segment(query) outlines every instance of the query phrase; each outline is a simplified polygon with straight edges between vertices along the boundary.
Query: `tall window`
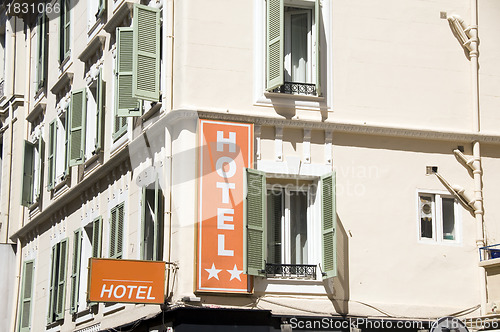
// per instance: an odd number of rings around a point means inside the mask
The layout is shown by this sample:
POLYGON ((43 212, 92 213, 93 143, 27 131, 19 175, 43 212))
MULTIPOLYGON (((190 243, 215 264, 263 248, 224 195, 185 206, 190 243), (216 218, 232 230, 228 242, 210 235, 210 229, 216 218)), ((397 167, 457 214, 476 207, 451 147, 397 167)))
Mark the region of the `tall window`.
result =
POLYGON ((296 180, 297 185, 281 179, 276 182, 266 179, 266 174, 257 170, 246 169, 246 189, 247 195, 245 203, 247 274, 259 276, 277 276, 314 278, 316 265, 320 263, 324 279, 336 276, 336 242, 335 173, 327 174, 317 181, 311 182, 296 180), (323 257, 316 257, 314 253, 320 244, 323 257), (319 184, 320 192, 316 189, 319 184))
POLYGON ((71 38, 70 40, 71 28, 71 23, 70 0, 60 0, 60 4, 61 4, 60 8, 61 12, 60 16, 59 35, 59 48, 60 46, 59 55, 59 59, 61 63, 65 61, 70 55, 71 50, 70 46, 71 38))
POLYGON ((321 95, 319 66, 320 62, 319 53, 320 9, 319 0, 313 1, 295 1, 271 0, 267 0, 267 23, 266 34, 267 38, 266 53, 267 63, 266 74, 268 91, 297 94, 321 95))
POLYGON ((0 24, 0 99, 3 95, 3 84, 5 77, 5 53, 6 55, 5 48, 6 50, 5 25, 0 24))
POLYGON ((311 241, 311 233, 312 213, 309 209, 314 202, 314 192, 307 185, 301 188, 295 187, 282 187, 279 185, 268 185, 267 196, 267 228, 268 239, 267 243, 268 247, 267 262, 271 263, 286 264, 308 264, 313 261, 309 256, 311 241))
POLYGON ((49 294, 49 301, 48 324, 59 320, 64 319, 65 307, 66 280, 67 270, 68 248, 68 239, 66 238, 52 247, 51 264, 51 272, 49 294))
POLYGON ((94 155, 101 151, 103 142, 102 138, 104 114, 104 103, 105 99, 104 95, 105 91, 105 83, 102 79, 102 69, 101 69, 96 80, 93 81, 89 86, 87 90, 86 122, 85 139, 85 159, 89 159, 94 155))
POLYGON ((48 47, 47 37, 49 36, 47 28, 47 16, 44 14, 40 14, 37 19, 37 52, 36 75, 36 83, 35 90, 37 91, 46 86, 47 61, 48 47))
POLYGON ((19 322, 20 332, 26 332, 30 331, 31 325, 31 312, 33 292, 34 261, 30 260, 23 263, 23 270, 22 275, 21 288, 19 308, 19 322))
POLYGON ((42 184, 43 146, 43 141, 40 136, 34 144, 28 141, 24 141, 24 151, 23 170, 22 189, 21 204, 25 206, 29 206, 40 200, 42 184))
POLYGON ((67 121, 68 119, 67 110, 49 124, 49 136, 47 149, 48 151, 48 173, 47 171, 48 180, 47 189, 50 190, 54 189, 56 185, 65 179, 69 174, 69 162, 68 153, 69 145, 68 147, 69 134, 66 129, 68 126, 67 121))
POLYGON ((143 260, 162 260, 163 246, 163 195, 157 180, 147 187, 143 187, 142 206, 142 232, 141 255, 143 260))
POLYGON ((419 221, 420 239, 423 241, 441 242, 442 243, 458 241, 459 230, 457 220, 459 209, 458 204, 452 196, 443 194, 423 193, 419 193, 418 197, 419 211, 419 221))

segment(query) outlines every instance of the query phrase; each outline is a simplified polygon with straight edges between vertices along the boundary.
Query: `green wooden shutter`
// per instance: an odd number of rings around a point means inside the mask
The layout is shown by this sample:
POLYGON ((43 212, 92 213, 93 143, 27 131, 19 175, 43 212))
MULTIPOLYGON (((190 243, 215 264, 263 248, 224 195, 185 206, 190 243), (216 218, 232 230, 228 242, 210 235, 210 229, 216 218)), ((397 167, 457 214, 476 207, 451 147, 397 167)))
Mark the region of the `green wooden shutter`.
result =
POLYGON ((116 101, 115 105, 116 111, 116 115, 120 117, 137 116, 141 116, 142 114, 137 98, 134 97, 132 93, 133 69, 133 54, 134 50, 133 37, 133 28, 129 27, 121 27, 117 29, 117 68, 116 72, 117 78, 116 101))
POLYGON ((20 315, 19 322, 20 332, 26 332, 30 331, 30 325, 32 297, 33 284, 34 266, 34 262, 35 261, 32 260, 24 262, 23 267, 21 296, 20 309, 20 315))
POLYGON ((156 8, 136 4, 134 5, 133 28, 133 39, 134 43, 133 56, 133 78, 132 95, 139 99, 154 101, 159 101, 160 63, 160 30, 161 26, 160 19, 160 10, 156 8))
POLYGON ((49 191, 53 189, 55 184, 55 175, 56 153, 56 139, 57 123, 54 119, 49 125, 49 129, 48 152, 48 170, 47 175, 48 179, 47 184, 47 188, 49 191))
POLYGON ((116 207, 111 210, 110 223, 110 242, 109 249, 110 247, 109 256, 111 258, 116 258, 116 243, 117 225, 117 221, 116 223, 117 217, 117 211, 116 207))
POLYGON ((55 301, 56 294, 56 290, 57 278, 56 274, 58 251, 58 244, 52 247, 51 260, 51 274, 49 290, 49 308, 47 320, 49 324, 54 321, 55 306, 56 300, 55 301))
POLYGON ((64 126, 65 132, 64 130, 65 140, 64 152, 65 150, 64 161, 65 168, 64 175, 65 177, 69 176, 70 173, 69 168, 70 162, 69 164, 70 158, 70 132, 71 134, 70 127, 70 113, 69 109, 66 109, 65 123, 64 126))
POLYGON ((73 314, 78 311, 79 291, 80 281, 81 261, 82 241, 82 230, 80 229, 74 232, 73 260, 72 264, 71 285, 71 294, 70 313, 73 314))
POLYGON ((57 280, 56 303, 55 313, 56 315, 56 320, 63 319, 64 317, 65 300, 66 288, 67 265, 68 245, 68 239, 66 238, 59 243, 59 250, 58 273, 57 280))
POLYGON ((323 279, 330 278, 337 275, 336 252, 337 254, 336 245, 336 196, 335 173, 333 172, 321 177, 322 185, 322 252, 323 260, 322 258, 323 279))
POLYGON ((117 247, 116 254, 116 258, 119 259, 123 258, 123 246, 124 224, 124 204, 120 204, 118 207, 117 212, 117 235, 116 244, 117 242, 116 249, 117 247))
POLYGON ((102 237, 102 217, 99 217, 93 221, 92 228, 92 257, 96 258, 100 258, 101 257, 102 237))
POLYGON ((245 257, 246 259, 247 274, 257 276, 264 275, 265 271, 266 247, 266 187, 265 173, 252 169, 246 169, 246 199, 244 203, 245 216, 246 242, 246 253, 245 257))
POLYGON ((34 201, 38 201, 40 198, 42 186, 43 171, 44 143, 44 142, 41 135, 38 140, 38 159, 37 172, 37 176, 35 184, 35 197, 34 201))
POLYGON ((25 140, 24 143, 24 149, 23 172, 22 186, 21 197, 21 205, 28 206, 32 204, 34 179, 33 177, 34 169, 34 153, 35 149, 33 144, 25 140))
POLYGON ((320 0, 315 0, 315 26, 316 38, 314 42, 315 51, 316 55, 316 93, 319 97, 322 93, 321 90, 321 86, 320 82, 321 82, 320 52, 320 37, 321 15, 320 0))
POLYGON ((70 126, 69 131, 69 165, 70 167, 75 165, 82 164, 84 160, 85 150, 86 116, 86 107, 87 103, 86 88, 72 92, 71 97, 71 103, 69 115, 69 122, 70 126))
POLYGON ((266 74, 267 90, 269 91, 284 84, 284 79, 284 4, 283 0, 267 0, 266 15, 267 24, 266 37, 266 55, 267 61, 266 74))
POLYGON ((104 118, 105 92, 106 86, 105 88, 105 83, 102 78, 103 76, 102 72, 102 68, 100 68, 97 80, 97 99, 96 122, 96 130, 95 149, 96 153, 100 152, 103 147, 103 122, 104 118))

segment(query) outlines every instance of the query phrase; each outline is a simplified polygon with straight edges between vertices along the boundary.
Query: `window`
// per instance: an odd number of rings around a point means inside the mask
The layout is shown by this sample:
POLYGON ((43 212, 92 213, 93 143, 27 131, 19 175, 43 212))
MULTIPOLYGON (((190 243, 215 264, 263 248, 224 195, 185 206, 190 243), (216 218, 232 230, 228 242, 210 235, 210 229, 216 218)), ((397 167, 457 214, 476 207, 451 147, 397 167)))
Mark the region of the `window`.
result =
POLYGON ((31 325, 31 313, 33 290, 34 261, 30 260, 23 263, 23 267, 21 287, 21 292, 19 315, 19 322, 20 332, 26 332, 30 331, 31 325))
POLYGON ((267 246, 267 258, 266 262, 276 264, 308 264, 313 261, 308 254, 313 251, 309 248, 312 243, 311 235, 312 211, 308 208, 312 207, 314 197, 314 193, 308 185, 304 188, 286 186, 282 186, 278 184, 273 185, 267 184, 267 231, 268 237, 267 246))
POLYGON ((47 174, 48 178, 48 183, 47 188, 49 191, 53 189, 69 175, 69 165, 68 152, 69 146, 68 142, 69 138, 69 134, 67 130, 66 131, 68 118, 67 111, 63 113, 49 124, 48 158, 48 170, 47 174))
POLYGON ((49 302, 48 323, 52 323, 58 320, 64 319, 65 305, 66 282, 68 245, 68 239, 66 238, 52 247, 52 252, 51 259, 52 257, 49 296, 49 302))
POLYGON ((268 276, 305 277, 314 278, 316 265, 320 263, 324 278, 334 277, 336 273, 336 246, 335 177, 334 173, 325 175, 317 182, 304 182, 299 185, 292 185, 283 180, 267 186, 266 174, 257 170, 247 169, 246 191, 247 195, 245 203, 246 231, 247 275, 268 276), (315 246, 318 242, 322 244, 320 257, 314 256, 315 246), (315 210, 315 206, 319 207, 320 212, 315 210), (319 183, 320 188, 319 193, 317 189, 319 183))
POLYGON ((320 62, 319 51, 319 43, 320 9, 319 0, 312 1, 308 0, 267 0, 266 54, 267 62, 266 73, 267 91, 296 94, 321 95, 319 66, 320 62))
POLYGON ((141 253, 141 259, 146 260, 162 260, 163 246, 163 195, 159 185, 158 180, 148 186, 143 188, 142 203, 142 230, 141 253))
POLYGON ((422 241, 445 242, 458 242, 459 238, 459 232, 457 220, 459 209, 458 203, 453 196, 444 194, 430 193, 419 193, 418 197, 419 217, 419 237, 422 241))
POLYGON ((5 27, 6 25, 0 23, 0 98, 3 97, 4 93, 3 88, 4 86, 5 72, 6 44, 6 40, 5 27))
POLYGON ((24 141, 24 149, 23 172, 22 186, 21 205, 25 206, 29 206, 39 201, 42 187, 41 183, 42 179, 43 149, 43 141, 40 136, 34 144, 28 141, 24 141))
POLYGON ((94 155, 100 153, 102 146, 102 141, 104 105, 104 101, 105 83, 102 79, 102 68, 101 68, 97 77, 90 85, 87 90, 86 122, 85 139, 85 159, 88 160, 94 155))
POLYGON ((126 131, 126 117, 142 116, 142 105, 140 101, 145 100, 158 102, 160 98, 160 35, 161 31, 160 10, 152 7, 134 4, 133 27, 117 27, 117 56, 115 72, 116 79, 115 84, 115 124, 113 136, 115 140, 126 131))
POLYGON ((45 13, 38 15, 37 22, 37 57, 35 82, 36 82, 35 91, 38 91, 42 88, 46 86, 47 64, 47 60, 48 44, 46 39, 48 38, 47 23, 47 17, 45 13))
POLYGON ((87 26, 88 30, 91 30, 99 19, 105 13, 106 9, 106 4, 107 0, 87 0, 87 18, 88 22, 87 26))
POLYGON ((110 223, 110 230, 109 253, 109 258, 122 259, 123 257, 123 246, 124 224, 124 202, 115 207, 111 210, 110 223))
POLYGON ((69 57, 71 52, 70 45, 71 20, 70 15, 71 15, 70 10, 71 9, 70 4, 70 0, 60 0, 60 5, 61 3, 60 10, 61 10, 59 32, 59 45, 60 49, 59 58, 61 64, 69 57))

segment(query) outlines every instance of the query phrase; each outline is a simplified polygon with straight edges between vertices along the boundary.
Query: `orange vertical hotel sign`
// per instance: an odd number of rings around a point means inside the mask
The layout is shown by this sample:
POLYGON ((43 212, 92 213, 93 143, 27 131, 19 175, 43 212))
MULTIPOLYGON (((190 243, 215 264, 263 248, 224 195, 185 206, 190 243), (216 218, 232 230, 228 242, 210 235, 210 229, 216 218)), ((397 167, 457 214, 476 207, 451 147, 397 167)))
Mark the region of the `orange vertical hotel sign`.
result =
POLYGON ((196 291, 227 292, 246 293, 250 291, 249 279, 244 272, 243 264, 244 256, 244 213, 243 209, 244 191, 244 168, 252 167, 253 145, 253 124, 205 120, 200 120, 199 127, 199 182, 198 242, 197 281, 196 291))

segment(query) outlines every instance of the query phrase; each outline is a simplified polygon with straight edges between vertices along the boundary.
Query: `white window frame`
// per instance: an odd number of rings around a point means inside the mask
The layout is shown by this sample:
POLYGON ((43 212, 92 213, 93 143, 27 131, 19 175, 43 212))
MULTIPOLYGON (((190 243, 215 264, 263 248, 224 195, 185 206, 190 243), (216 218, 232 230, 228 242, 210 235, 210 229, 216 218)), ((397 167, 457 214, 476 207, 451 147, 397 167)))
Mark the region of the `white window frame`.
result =
POLYGON ((291 28, 292 15, 303 14, 307 14, 308 22, 308 26, 310 30, 307 36, 307 51, 308 61, 306 65, 306 82, 297 82, 300 83, 306 83, 311 84, 316 81, 316 73, 313 69, 316 65, 316 52, 313 43, 316 37, 316 25, 314 11, 314 2, 310 5, 306 7, 302 6, 293 6, 288 4, 288 1, 285 0, 285 10, 287 7, 300 8, 304 7, 302 11, 289 12, 285 11, 284 16, 284 26, 285 30, 284 43, 284 80, 287 81, 294 82, 291 77, 291 56, 292 51, 291 44, 291 28), (290 74, 290 75, 287 74, 287 70, 290 74))
POLYGON ((320 189, 316 181, 310 183, 306 188, 288 184, 283 184, 276 182, 272 183, 275 178, 271 177, 266 185, 266 191, 275 189, 284 190, 284 214, 281 226, 282 243, 281 258, 281 264, 291 264, 290 205, 290 194, 292 191, 299 192, 297 191, 307 192, 307 253, 307 263, 304 265, 317 265, 321 263, 322 256, 321 249, 321 208, 318 190, 320 189))
POLYGON ((98 102, 97 79, 93 79, 90 83, 86 88, 87 92, 87 104, 86 109, 87 113, 86 118, 85 156, 86 161, 90 160, 95 154, 96 148, 95 150, 97 135, 97 112, 98 102), (95 96, 93 93, 94 90, 95 96))
POLYGON ((66 129, 67 122, 67 118, 69 109, 68 107, 62 112, 57 117, 56 133, 55 136, 56 143, 55 160, 56 158, 54 172, 55 176, 54 187, 57 187, 60 183, 64 182, 68 174, 65 174, 66 168, 66 158, 68 158, 67 151, 66 143, 67 127, 66 129))
MULTIPOLYGON (((253 92, 254 105, 268 107, 271 105, 292 107, 297 109, 316 110, 332 104, 333 88, 332 76, 333 64, 333 60, 331 47, 332 43, 332 10, 331 0, 322 0, 321 5, 322 29, 325 38, 320 47, 322 70, 321 84, 322 96, 315 96, 299 95, 279 93, 267 93, 266 87, 266 0, 254 0, 254 23, 255 31, 254 35, 253 74, 254 79, 253 92)), ((300 3, 311 3, 314 8, 313 0, 285 0, 285 6, 300 7, 300 3)))
POLYGON ((417 238, 420 243, 447 245, 460 245, 462 242, 462 210, 460 204, 456 198, 446 191, 418 189, 416 195, 416 205, 417 227, 417 238), (442 198, 450 198, 454 199, 454 213, 455 235, 455 240, 443 239, 443 229, 442 206, 442 198), (421 238, 421 221, 420 196, 432 196, 432 222, 433 238, 421 238))

